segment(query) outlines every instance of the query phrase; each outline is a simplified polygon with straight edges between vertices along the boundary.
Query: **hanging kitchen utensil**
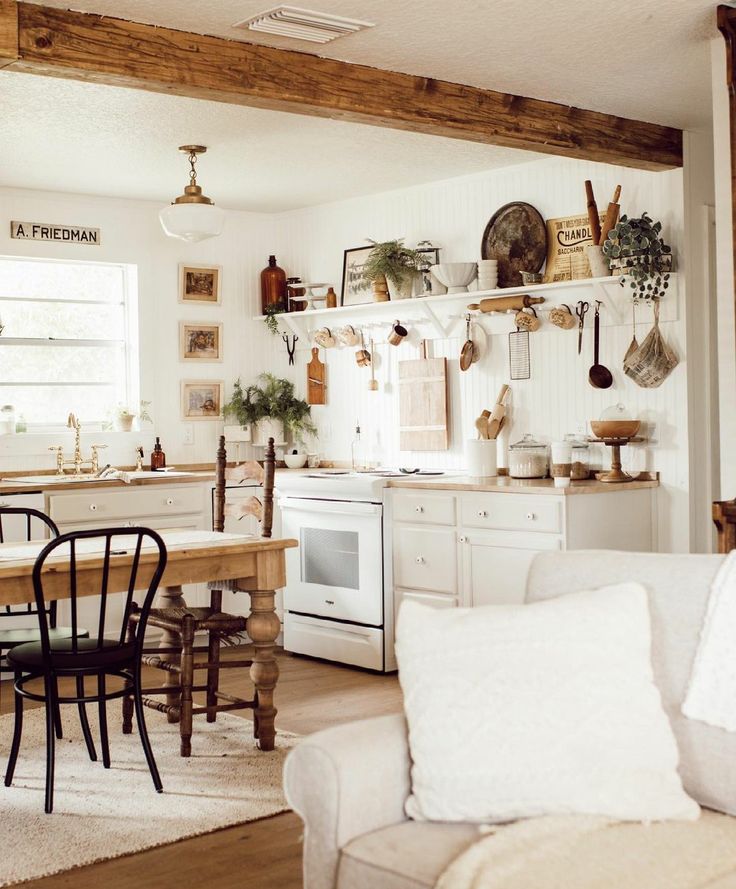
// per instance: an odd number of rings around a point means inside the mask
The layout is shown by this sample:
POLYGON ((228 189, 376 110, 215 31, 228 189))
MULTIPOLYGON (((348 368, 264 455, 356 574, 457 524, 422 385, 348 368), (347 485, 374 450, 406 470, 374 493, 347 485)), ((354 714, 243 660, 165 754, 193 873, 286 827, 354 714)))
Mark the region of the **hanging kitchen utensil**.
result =
POLYGON ((522 380, 529 379, 531 375, 530 370, 530 355, 529 334, 529 330, 521 330, 517 329, 509 333, 509 354, 510 376, 511 380, 522 380))
POLYGON ((360 341, 360 337, 352 325, 348 324, 341 328, 337 332, 337 338, 345 345, 351 347, 357 345, 360 341))
POLYGON ((578 354, 581 354, 583 334, 584 330, 584 322, 585 316, 589 309, 589 303, 581 300, 577 304, 575 313, 578 318, 578 328, 579 332, 578 341, 578 354))
POLYGON ((294 359, 296 343, 299 340, 297 335, 290 336, 287 334, 283 334, 282 338, 286 345, 288 357, 288 365, 293 366, 294 364, 294 359))
POLYGON ((666 379, 679 362, 678 357, 662 336, 659 326, 659 300, 654 300, 654 325, 638 349, 629 357, 624 366, 625 373, 642 388, 657 388, 666 379))
POLYGON ((627 362, 635 352, 639 349, 639 345, 636 334, 636 303, 635 299, 632 303, 632 317, 633 333, 632 340, 623 359, 623 365, 625 369, 627 362))
POLYGON ((363 333, 361 329, 360 334, 360 340, 361 348, 356 351, 355 356, 357 364, 361 367, 368 367, 371 363, 371 353, 365 347, 363 333))
POLYGON ((474 350, 474 345, 471 336, 471 314, 466 314, 466 340, 461 349, 460 358, 459 362, 461 371, 467 371, 473 362, 474 350))
POLYGON ((311 405, 321 405, 326 404, 325 364, 319 358, 319 349, 316 347, 312 347, 312 359, 307 366, 307 402, 311 405))
POLYGON ((536 311, 532 306, 528 309, 523 309, 516 313, 515 317, 515 321, 517 328, 531 332, 537 331, 541 324, 541 322, 537 315, 536 311))
POLYGON ((375 378, 375 374, 374 370, 375 366, 375 361, 374 342, 372 338, 369 340, 371 359, 370 363, 371 371, 371 377, 368 386, 369 391, 378 391, 378 382, 375 378))
POLYGON ((541 270, 546 257, 547 247, 547 232, 544 220, 538 210, 528 203, 514 202, 502 206, 493 216, 487 225, 482 238, 481 251, 482 259, 496 259, 498 263, 498 287, 522 286, 521 271, 537 272, 541 270))
POLYGON ((448 412, 446 366, 446 358, 426 358, 426 341, 422 341, 420 353, 422 357, 416 360, 403 360, 398 363, 399 391, 400 448, 403 451, 429 451, 448 450, 448 412))
POLYGON ((610 370, 599 362, 600 320, 600 308, 601 302, 596 300, 594 323, 594 362, 589 371, 589 382, 594 388, 601 389, 605 389, 610 388, 613 382, 613 378, 610 370))
POLYGON ((484 313, 495 312, 504 312, 512 310, 518 310, 545 302, 545 297, 531 296, 527 294, 517 296, 484 298, 478 303, 471 303, 466 308, 472 311, 480 311, 484 313))

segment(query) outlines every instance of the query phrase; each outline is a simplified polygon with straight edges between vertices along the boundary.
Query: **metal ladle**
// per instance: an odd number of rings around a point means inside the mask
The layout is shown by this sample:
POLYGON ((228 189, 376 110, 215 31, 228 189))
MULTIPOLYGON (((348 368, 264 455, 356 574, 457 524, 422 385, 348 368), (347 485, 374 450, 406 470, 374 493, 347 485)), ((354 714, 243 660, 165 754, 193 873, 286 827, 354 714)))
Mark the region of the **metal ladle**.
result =
POLYGON ((594 362, 589 371, 589 382, 594 388, 605 389, 612 387, 613 379, 610 369, 599 363, 600 314, 600 301, 596 301, 594 321, 594 362))

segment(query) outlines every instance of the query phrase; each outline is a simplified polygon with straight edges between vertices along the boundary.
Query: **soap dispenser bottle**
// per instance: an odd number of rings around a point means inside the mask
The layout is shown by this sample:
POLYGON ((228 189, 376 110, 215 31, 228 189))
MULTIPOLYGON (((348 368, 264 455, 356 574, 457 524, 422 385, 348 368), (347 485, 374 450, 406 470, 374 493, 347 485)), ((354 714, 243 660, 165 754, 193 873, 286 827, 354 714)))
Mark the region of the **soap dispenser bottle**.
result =
POLYGON ((359 421, 357 421, 355 429, 355 437, 352 442, 351 447, 351 467, 354 472, 365 468, 364 464, 365 460, 363 450, 363 446, 361 438, 361 429, 359 421))
POLYGON ((155 440, 154 448, 151 454, 151 471, 163 469, 166 465, 165 453, 162 448, 158 435, 155 440))

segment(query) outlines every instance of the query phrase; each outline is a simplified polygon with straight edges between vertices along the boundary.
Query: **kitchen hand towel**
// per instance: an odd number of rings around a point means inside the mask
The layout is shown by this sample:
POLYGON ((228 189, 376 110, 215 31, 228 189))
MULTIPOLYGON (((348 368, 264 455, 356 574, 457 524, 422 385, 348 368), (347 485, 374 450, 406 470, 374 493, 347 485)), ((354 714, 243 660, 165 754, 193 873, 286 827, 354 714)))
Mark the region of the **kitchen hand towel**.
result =
POLYGON ((736 731, 736 650, 734 643, 734 629, 736 625, 736 549, 726 557, 713 582, 686 698, 682 706, 682 713, 687 717, 730 731, 736 731))

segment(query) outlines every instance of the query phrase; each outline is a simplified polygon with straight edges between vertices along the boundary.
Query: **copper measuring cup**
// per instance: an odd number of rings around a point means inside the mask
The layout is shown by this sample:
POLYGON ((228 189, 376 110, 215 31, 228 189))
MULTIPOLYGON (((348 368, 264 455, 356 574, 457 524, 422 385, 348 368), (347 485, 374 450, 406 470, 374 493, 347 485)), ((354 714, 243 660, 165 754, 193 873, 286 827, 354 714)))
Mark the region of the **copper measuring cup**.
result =
POLYGON ((388 343, 394 346, 398 346, 408 334, 408 330, 396 320, 387 339, 388 343))

